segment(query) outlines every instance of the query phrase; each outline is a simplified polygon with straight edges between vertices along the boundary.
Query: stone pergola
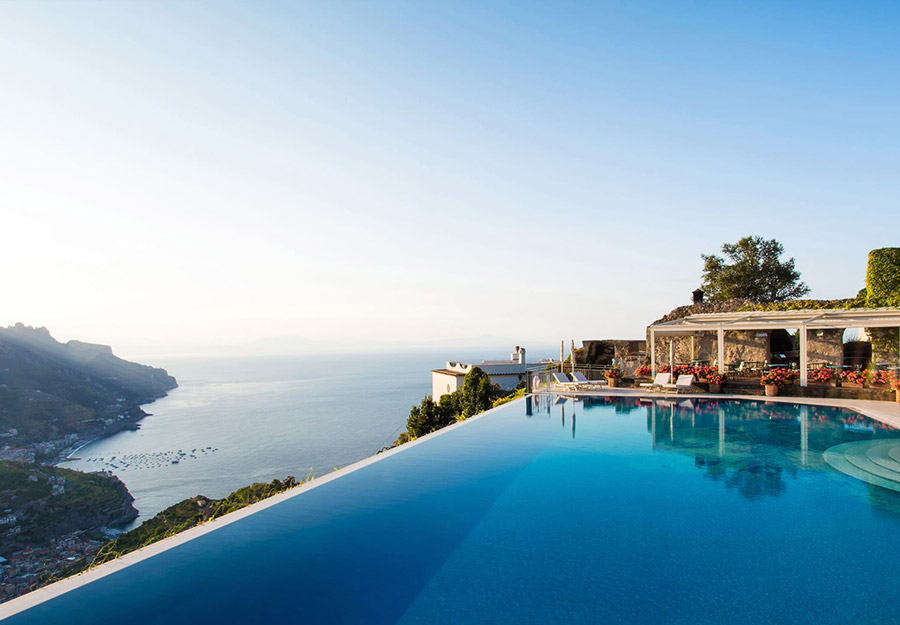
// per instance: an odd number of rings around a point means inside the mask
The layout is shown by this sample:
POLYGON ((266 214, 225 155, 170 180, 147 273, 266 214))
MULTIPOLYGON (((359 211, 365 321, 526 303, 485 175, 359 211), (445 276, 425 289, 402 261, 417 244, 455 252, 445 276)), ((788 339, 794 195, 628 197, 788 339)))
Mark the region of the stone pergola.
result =
POLYGON ((717 365, 720 373, 725 373, 725 331, 769 331, 788 328, 799 328, 800 386, 807 386, 808 352, 808 341, 807 332, 811 330, 845 330, 849 328, 889 328, 900 327, 900 309, 890 308, 873 308, 869 309, 844 309, 765 311, 750 311, 726 313, 695 314, 682 318, 649 326, 652 375, 657 374, 656 351, 656 336, 692 335, 698 332, 717 332, 717 365))

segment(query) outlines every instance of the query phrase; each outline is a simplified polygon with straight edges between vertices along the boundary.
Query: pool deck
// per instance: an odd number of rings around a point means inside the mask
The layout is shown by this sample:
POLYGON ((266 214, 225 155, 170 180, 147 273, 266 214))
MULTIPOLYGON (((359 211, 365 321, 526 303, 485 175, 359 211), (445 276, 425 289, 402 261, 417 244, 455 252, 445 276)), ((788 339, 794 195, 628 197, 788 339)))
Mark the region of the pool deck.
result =
POLYGON ((771 397, 750 395, 714 394, 703 392, 683 393, 679 394, 647 391, 643 389, 627 388, 606 388, 594 391, 576 391, 554 387, 541 392, 555 393, 569 397, 601 397, 605 396, 634 397, 653 399, 674 398, 720 399, 823 406, 848 409, 900 429, 900 402, 848 399, 810 398, 787 396, 775 396, 771 397))

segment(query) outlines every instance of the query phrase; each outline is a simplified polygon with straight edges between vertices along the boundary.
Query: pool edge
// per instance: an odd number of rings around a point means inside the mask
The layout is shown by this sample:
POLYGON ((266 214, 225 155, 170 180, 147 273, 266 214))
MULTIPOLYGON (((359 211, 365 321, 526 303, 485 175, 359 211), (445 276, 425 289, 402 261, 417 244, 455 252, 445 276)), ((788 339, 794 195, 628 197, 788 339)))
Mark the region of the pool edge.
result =
POLYGON ((522 401, 524 397, 478 414, 388 450, 372 455, 322 476, 303 483, 298 486, 208 522, 191 528, 88 570, 58 581, 0 604, 0 620, 6 619, 62 595, 197 538, 311 490, 410 448, 469 423, 487 416, 496 410, 522 401))

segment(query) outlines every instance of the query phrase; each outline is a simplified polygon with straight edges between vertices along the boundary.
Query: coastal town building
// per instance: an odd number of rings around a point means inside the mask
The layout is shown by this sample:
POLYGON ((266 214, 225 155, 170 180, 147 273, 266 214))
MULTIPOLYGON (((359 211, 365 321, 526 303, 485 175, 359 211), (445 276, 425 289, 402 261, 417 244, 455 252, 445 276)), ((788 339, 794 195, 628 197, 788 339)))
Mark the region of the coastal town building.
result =
POLYGON ((432 397, 438 402, 441 395, 452 393, 462 388, 465 376, 472 368, 477 366, 490 376, 491 383, 496 385, 505 390, 512 390, 526 378, 526 361, 525 356, 526 350, 517 345, 509 360, 484 360, 479 363, 467 363, 451 361, 447 361, 445 368, 432 370, 432 397))

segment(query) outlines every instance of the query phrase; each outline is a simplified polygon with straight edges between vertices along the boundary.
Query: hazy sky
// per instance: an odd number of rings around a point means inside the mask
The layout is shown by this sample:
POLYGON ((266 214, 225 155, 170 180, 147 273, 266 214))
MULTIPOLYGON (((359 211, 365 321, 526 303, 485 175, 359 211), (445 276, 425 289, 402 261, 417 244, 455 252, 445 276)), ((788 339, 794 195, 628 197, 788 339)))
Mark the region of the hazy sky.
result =
POLYGON ((0 2, 0 211, 2 276, 0 324, 46 325, 57 336, 112 344, 120 354, 279 345, 279 335, 333 341, 419 343, 493 335, 523 344, 573 338, 640 338, 647 324, 688 300, 700 280, 701 256, 750 233, 780 239, 816 298, 851 297, 862 287, 868 250, 900 244, 900 3, 896 2, 428 2, 0 2))

